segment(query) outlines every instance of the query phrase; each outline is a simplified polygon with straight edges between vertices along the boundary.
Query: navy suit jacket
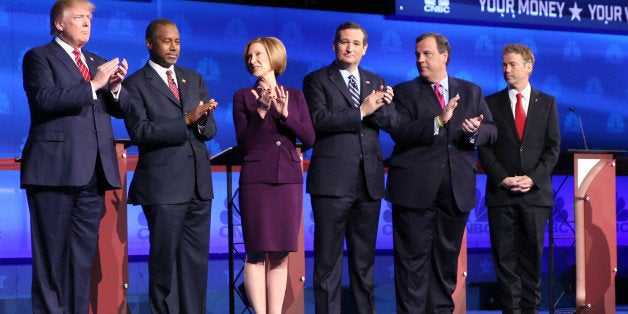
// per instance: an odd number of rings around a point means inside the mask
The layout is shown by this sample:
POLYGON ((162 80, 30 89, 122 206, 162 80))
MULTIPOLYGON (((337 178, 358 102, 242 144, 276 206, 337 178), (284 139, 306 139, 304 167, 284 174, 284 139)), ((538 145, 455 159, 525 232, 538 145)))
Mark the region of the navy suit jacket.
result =
POLYGON ((233 116, 238 145, 245 151, 244 161, 239 179, 239 183, 264 183, 273 184, 294 183, 298 184, 303 183, 303 171, 301 165, 301 158, 296 149, 296 139, 298 138, 305 147, 313 146, 315 136, 307 105, 303 94, 299 89, 284 87, 289 94, 288 117, 284 119, 273 105, 262 120, 257 111, 258 103, 250 87, 237 90, 233 97, 233 116))
POLYGON ((499 137, 495 145, 479 147, 479 156, 483 167, 487 175, 486 200, 486 206, 502 206, 515 204, 519 197, 523 197, 526 203, 536 206, 552 206, 554 198, 551 176, 552 171, 558 160, 560 148, 560 134, 556 101, 554 97, 532 88, 523 137, 521 141, 519 141, 507 88, 487 97, 486 101, 491 111, 499 133, 499 137), (516 175, 526 175, 533 180, 534 185, 530 192, 513 194, 499 185, 504 178, 516 175))
POLYGON ((420 77, 395 86, 394 104, 401 118, 401 124, 392 135, 395 145, 390 161, 387 186, 389 201, 394 204, 414 208, 426 208, 435 200, 442 177, 447 166, 450 170, 452 188, 458 209, 466 213, 474 207, 476 200, 476 170, 475 147, 493 143, 497 137, 497 132, 490 112, 482 95, 480 87, 468 81, 449 77, 449 96, 454 97, 457 93, 461 97, 452 117, 444 127, 440 128, 438 136, 434 136, 434 118, 443 112, 431 84, 420 77), (463 132, 461 126, 464 120, 481 115, 485 116, 473 145, 469 140, 469 136, 463 132))
POLYGON ((212 113, 208 113, 205 131, 201 134, 196 124, 190 127, 185 124, 184 115, 198 105, 200 101, 206 102, 210 99, 205 82, 201 75, 194 71, 177 66, 174 69, 182 102, 178 102, 167 85, 153 68, 148 64, 131 75, 123 83, 130 95, 131 111, 125 118, 125 125, 133 143, 139 146, 139 159, 130 187, 128 201, 133 204, 150 205, 180 204, 190 201, 195 194, 195 185, 202 200, 213 199, 213 193, 209 153, 205 143, 216 135, 216 127, 212 113))
MULTIPOLYGON (((355 189, 355 180, 361 170, 360 163, 363 162, 365 180, 370 198, 381 199, 385 196, 384 180, 383 157, 380 145, 379 129, 390 130, 396 126, 398 118, 392 105, 387 105, 360 121, 360 110, 352 104, 350 95, 346 84, 336 65, 333 64, 306 75, 303 82, 303 91, 308 105, 316 136, 307 177, 306 189, 309 194, 339 197, 344 196, 355 189)), ((361 101, 381 85, 387 86, 382 78, 373 73, 359 68, 361 101)))
MULTIPOLYGON (((23 82, 28 100, 31 120, 28 138, 22 153, 21 178, 22 187, 31 185, 48 186, 82 186, 88 184, 94 173, 97 158, 100 158, 107 183, 107 188, 120 188, 121 184, 110 116, 121 118, 128 107, 128 96, 126 90, 122 88, 117 102, 107 87, 97 91, 97 99, 93 99, 91 84, 85 81, 76 64, 54 39, 51 43, 31 49, 25 55, 23 61, 23 82)), ((96 74, 97 70, 106 60, 86 50, 82 50, 92 77, 96 74)))

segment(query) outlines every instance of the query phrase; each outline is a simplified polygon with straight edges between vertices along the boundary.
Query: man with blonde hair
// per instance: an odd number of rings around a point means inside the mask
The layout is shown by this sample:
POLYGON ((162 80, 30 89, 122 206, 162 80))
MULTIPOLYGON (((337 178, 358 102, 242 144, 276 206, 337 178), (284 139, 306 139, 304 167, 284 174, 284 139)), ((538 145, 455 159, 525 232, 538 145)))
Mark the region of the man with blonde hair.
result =
POLYGON ((557 108, 555 98, 531 87, 529 80, 534 64, 534 55, 527 46, 520 44, 508 44, 502 49, 503 56, 502 69, 507 88, 485 98, 492 113, 499 135, 497 142, 493 146, 479 147, 479 157, 487 175, 486 196, 486 204, 488 208, 491 245, 498 282, 503 313, 537 313, 541 298, 540 288, 545 227, 553 206, 553 192, 551 174, 559 156, 560 138, 557 108))
POLYGON ((128 97, 121 84, 128 70, 127 60, 115 58, 108 61, 81 48, 90 40, 93 4, 84 0, 60 0, 55 3, 50 12, 50 33, 55 36, 51 43, 28 50, 23 59, 23 81, 29 104, 31 122, 28 139, 22 152, 21 186, 26 189, 31 221, 32 259, 32 301, 34 313, 88 313, 90 271, 98 240, 99 223, 103 214, 105 190, 119 189, 121 185, 112 131, 111 116, 121 118, 126 110, 128 97))

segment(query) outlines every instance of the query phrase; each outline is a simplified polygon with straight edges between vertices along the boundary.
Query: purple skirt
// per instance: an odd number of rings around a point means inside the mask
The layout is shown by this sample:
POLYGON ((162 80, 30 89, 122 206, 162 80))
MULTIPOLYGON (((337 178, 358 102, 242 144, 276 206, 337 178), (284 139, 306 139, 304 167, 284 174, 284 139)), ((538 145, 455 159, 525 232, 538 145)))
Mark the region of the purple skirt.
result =
POLYGON ((298 251, 298 233, 301 220, 303 197, 303 189, 302 184, 244 184, 239 186, 239 202, 241 219, 245 248, 247 252, 298 251))

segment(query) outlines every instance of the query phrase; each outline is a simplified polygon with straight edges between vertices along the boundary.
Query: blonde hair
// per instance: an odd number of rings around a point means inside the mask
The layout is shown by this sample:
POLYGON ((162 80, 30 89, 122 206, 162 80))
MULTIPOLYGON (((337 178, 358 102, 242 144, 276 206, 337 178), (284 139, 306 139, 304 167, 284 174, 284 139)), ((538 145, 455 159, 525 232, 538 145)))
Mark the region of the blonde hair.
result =
POLYGON ((248 42, 245 47, 243 55, 244 59, 245 66, 248 70, 248 51, 251 45, 257 43, 261 44, 264 48, 269 56, 270 66, 273 70, 276 76, 278 76, 284 72, 287 66, 287 54, 286 49, 282 42, 278 38, 274 37, 258 37, 248 42))
POLYGON ((96 8, 94 4, 87 0, 57 0, 53 6, 50 11, 50 34, 55 36, 60 34, 57 29, 55 24, 58 20, 63 18, 66 10, 73 7, 81 5, 87 6, 90 12, 94 12, 96 8))
POLYGON ((531 49, 527 46, 522 44, 517 43, 515 44, 507 44, 503 47, 502 52, 503 55, 513 53, 521 55, 524 62, 526 63, 530 63, 534 66, 535 59, 534 55, 531 49))

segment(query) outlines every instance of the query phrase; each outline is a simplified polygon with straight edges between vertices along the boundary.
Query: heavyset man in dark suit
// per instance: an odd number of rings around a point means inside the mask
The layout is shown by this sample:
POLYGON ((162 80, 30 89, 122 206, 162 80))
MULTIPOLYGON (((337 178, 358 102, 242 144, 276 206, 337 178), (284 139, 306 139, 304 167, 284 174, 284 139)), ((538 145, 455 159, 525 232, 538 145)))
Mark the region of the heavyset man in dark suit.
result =
POLYGON ((347 245, 349 274, 355 310, 360 313, 374 313, 373 268, 381 200, 385 194, 384 183, 383 159, 379 138, 379 129, 390 130, 398 120, 391 103, 393 92, 378 75, 357 67, 368 46, 366 32, 358 23, 348 22, 337 27, 333 45, 337 57, 332 64, 309 74, 304 78, 303 89, 316 134, 306 185, 307 192, 310 193, 315 223, 314 246, 314 288, 316 313, 341 313, 341 279, 344 242, 345 236, 347 245), (348 85, 352 79, 355 84, 353 98, 348 85))
POLYGON ((560 135, 556 102, 555 98, 531 87, 529 80, 534 64, 534 55, 527 46, 519 44, 508 44, 502 49, 503 58, 502 67, 504 78, 508 85, 505 89, 487 97, 486 101, 491 111, 499 133, 499 138, 493 146, 479 147, 480 159, 487 175, 486 196, 486 204, 488 208, 491 245, 498 282, 503 313, 537 313, 541 298, 540 288, 545 227, 553 205, 553 192, 551 174, 559 156, 560 144, 560 135), (516 127, 517 106, 520 106, 523 114, 520 127, 522 135, 516 127))
POLYGON ((122 117, 127 105, 127 93, 120 85, 128 69, 127 61, 116 58, 109 61, 82 49, 90 38, 93 4, 83 0, 69 1, 60 0, 55 3, 50 12, 50 31, 55 37, 50 44, 30 49, 23 58, 23 81, 29 104, 31 122, 28 139, 22 152, 21 186, 26 189, 31 221, 32 259, 32 304, 34 313, 87 313, 89 306, 89 287, 90 271, 97 244, 99 224, 104 211, 104 191, 121 187, 110 116, 122 117))
POLYGON ((124 83, 130 94, 131 111, 124 121, 131 139, 139 148, 139 160, 130 188, 128 201, 133 204, 141 204, 148 223, 150 233, 149 270, 149 294, 151 311, 155 313, 205 313, 211 201, 213 195, 209 153, 204 142, 215 136, 216 128, 212 113, 217 104, 209 95, 203 78, 199 73, 175 65, 180 53, 180 38, 178 30, 174 23, 166 19, 157 19, 150 23, 146 31, 146 45, 150 53, 150 59, 144 67, 130 76, 124 83))
POLYGON ((395 86, 394 105, 401 118, 400 126, 392 134, 395 145, 390 161, 388 181, 388 199, 393 205, 393 229, 397 313, 451 313, 455 307, 451 295, 456 286, 458 257, 469 211, 474 207, 476 191, 475 179, 476 167, 474 151, 477 146, 494 143, 497 135, 490 112, 483 98, 480 87, 470 82, 448 76, 446 69, 450 55, 450 47, 446 37, 436 33, 426 33, 416 39, 416 64, 421 76, 395 86), (436 83, 443 87, 435 92, 436 83))

